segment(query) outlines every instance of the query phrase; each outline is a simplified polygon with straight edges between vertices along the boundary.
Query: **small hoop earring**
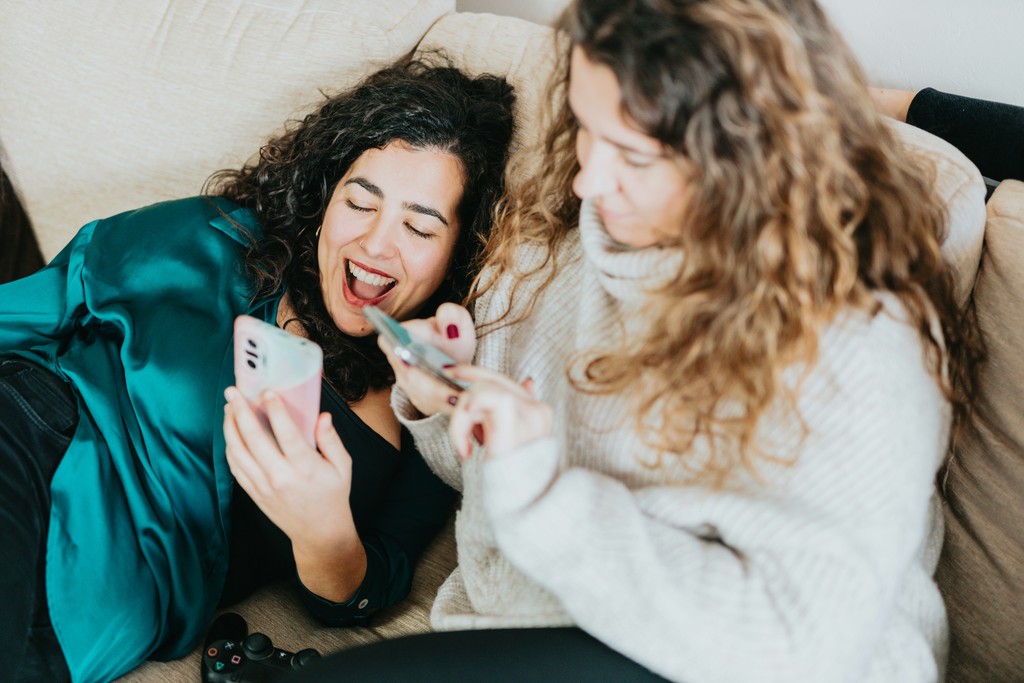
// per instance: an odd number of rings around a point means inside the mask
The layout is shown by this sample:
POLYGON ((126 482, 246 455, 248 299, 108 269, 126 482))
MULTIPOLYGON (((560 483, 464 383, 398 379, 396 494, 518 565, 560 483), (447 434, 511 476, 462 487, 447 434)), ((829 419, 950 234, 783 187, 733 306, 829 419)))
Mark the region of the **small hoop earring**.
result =
POLYGON ((321 232, 323 225, 322 227, 322 224, 316 228, 315 232, 315 236, 319 239, 321 232))

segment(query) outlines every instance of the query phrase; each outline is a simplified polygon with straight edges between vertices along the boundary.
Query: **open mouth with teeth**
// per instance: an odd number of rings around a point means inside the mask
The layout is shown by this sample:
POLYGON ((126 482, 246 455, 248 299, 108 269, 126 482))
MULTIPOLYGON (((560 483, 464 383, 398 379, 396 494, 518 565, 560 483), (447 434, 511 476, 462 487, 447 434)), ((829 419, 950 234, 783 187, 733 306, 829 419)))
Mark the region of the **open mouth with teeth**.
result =
POLYGON ((359 265, 352 261, 346 261, 346 276, 344 282, 345 297, 351 304, 359 306, 370 305, 376 305, 387 296, 397 283, 396 279, 385 274, 359 265))

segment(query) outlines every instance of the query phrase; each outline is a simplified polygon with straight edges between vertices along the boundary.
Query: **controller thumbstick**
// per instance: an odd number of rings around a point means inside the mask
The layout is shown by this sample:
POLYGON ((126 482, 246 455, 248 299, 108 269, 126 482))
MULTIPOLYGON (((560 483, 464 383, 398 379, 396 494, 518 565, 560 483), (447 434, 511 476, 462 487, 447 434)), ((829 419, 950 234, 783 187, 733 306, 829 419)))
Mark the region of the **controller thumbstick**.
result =
POLYGON ((247 657, 251 659, 263 659, 269 657, 273 652, 273 646, 269 637, 261 633, 252 633, 246 637, 242 642, 242 648, 247 657))
POLYGON ((311 662, 321 657, 319 652, 311 648, 301 650, 295 654, 292 660, 292 669, 298 669, 307 665, 311 662))

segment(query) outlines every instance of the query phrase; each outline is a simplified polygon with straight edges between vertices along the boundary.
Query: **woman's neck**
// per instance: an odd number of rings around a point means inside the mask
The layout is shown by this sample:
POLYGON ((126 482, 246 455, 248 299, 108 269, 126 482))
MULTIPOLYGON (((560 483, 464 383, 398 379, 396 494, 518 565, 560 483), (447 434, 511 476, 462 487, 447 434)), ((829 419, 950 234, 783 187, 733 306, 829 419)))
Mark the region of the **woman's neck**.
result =
POLYGON ((296 317, 287 291, 282 296, 278 305, 276 320, 276 324, 278 327, 303 338, 308 338, 308 335, 303 326, 296 317))

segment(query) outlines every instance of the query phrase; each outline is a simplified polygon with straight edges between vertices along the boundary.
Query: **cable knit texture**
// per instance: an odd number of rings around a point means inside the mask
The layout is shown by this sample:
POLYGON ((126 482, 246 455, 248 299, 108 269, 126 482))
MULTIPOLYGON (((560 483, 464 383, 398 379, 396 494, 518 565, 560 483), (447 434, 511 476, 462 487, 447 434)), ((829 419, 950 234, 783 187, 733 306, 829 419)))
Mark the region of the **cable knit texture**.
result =
MULTIPOLYGON (((482 447, 461 464, 448 440, 444 416, 419 419, 405 397, 396 390, 393 403, 433 469, 464 494, 456 525, 459 565, 441 589, 432 611, 432 626, 441 630, 576 624, 615 649, 671 679, 691 683, 769 681, 890 681, 904 683, 941 680, 947 637, 944 608, 932 578, 943 531, 933 484, 948 438, 950 410, 928 368, 917 332, 905 322, 901 305, 893 297, 881 296, 884 310, 875 316, 851 309, 821 331, 819 358, 801 385, 797 406, 807 431, 780 404, 759 423, 758 440, 791 463, 762 467, 758 477, 736 476, 720 492, 687 482, 681 462, 671 456, 654 469, 655 454, 638 439, 623 399, 572 391, 566 370, 573 355, 619 332, 614 319, 635 332, 637 300, 679 263, 680 255, 654 248, 629 251, 611 241, 591 206, 584 204, 580 230, 561 247, 559 275, 549 287, 517 297, 513 315, 533 298, 536 304, 529 318, 481 337, 476 362, 521 380, 532 376, 536 394, 555 409, 554 433, 499 459, 485 459, 482 447)), ((510 287, 505 281, 480 300, 477 318, 486 321, 505 308, 510 287)), ((537 262, 542 253, 524 246, 521 263, 537 262)), ((708 445, 699 441, 686 458, 701 458, 708 445)), ((796 367, 784 377, 791 383, 804 374, 796 367)))

